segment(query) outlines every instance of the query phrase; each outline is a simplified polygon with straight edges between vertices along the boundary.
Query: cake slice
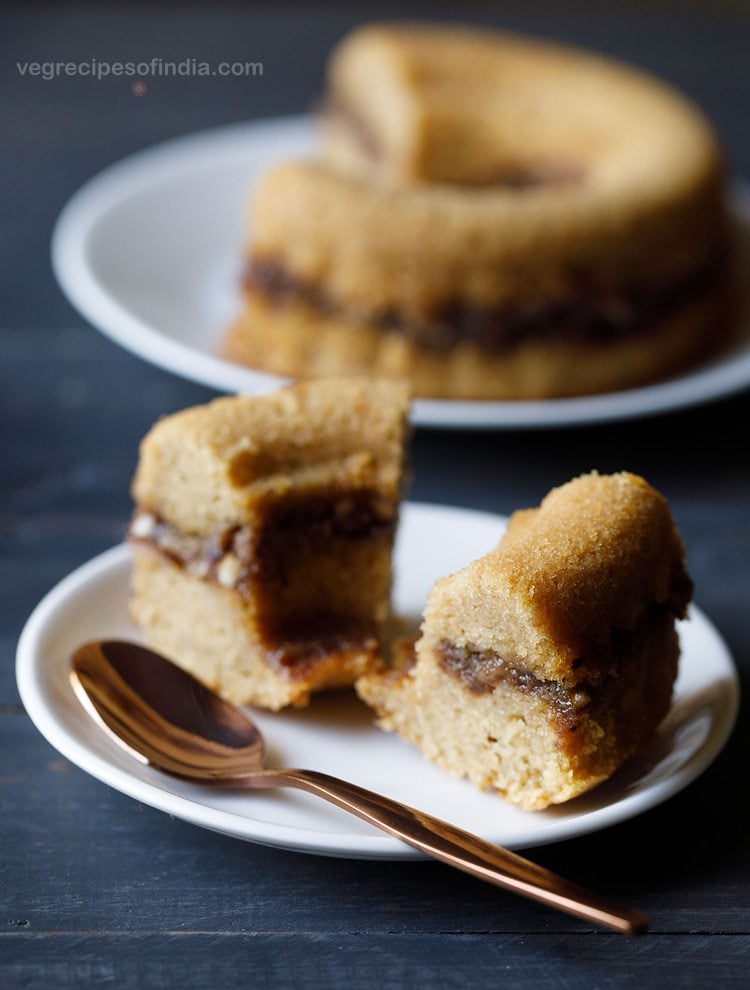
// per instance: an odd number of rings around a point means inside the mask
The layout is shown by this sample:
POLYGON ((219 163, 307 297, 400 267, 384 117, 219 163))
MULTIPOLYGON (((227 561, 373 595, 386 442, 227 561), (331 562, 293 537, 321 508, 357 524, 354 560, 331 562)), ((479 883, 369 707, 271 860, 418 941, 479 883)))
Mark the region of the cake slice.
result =
POLYGON ((394 730, 450 774, 467 777, 481 789, 493 788, 524 809, 539 809, 575 797, 611 775, 647 738, 668 710, 680 652, 674 618, 684 616, 692 589, 683 564, 683 547, 664 498, 641 478, 626 472, 604 477, 594 472, 551 491, 539 508, 515 512, 498 548, 458 572, 438 581, 431 590, 414 657, 403 656, 390 671, 364 676, 356 686, 363 699, 377 710, 381 727, 394 730))
POLYGON ((306 704, 312 690, 353 684, 356 677, 380 665, 380 640, 389 612, 392 548, 402 487, 408 396, 403 384, 360 379, 307 382, 265 396, 224 398, 162 419, 144 439, 132 491, 137 507, 130 529, 134 558, 131 612, 149 643, 230 700, 270 708, 306 704))

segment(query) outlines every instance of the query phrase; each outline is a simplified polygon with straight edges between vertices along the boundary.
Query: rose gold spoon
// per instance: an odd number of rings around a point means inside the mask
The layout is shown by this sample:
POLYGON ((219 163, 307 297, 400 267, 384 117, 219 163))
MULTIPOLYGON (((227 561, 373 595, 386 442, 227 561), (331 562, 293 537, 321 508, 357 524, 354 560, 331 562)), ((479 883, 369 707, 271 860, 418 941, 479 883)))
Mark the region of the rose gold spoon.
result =
POLYGON ((643 915, 614 904, 501 847, 492 844, 439 819, 355 785, 316 771, 263 768, 264 744, 260 732, 241 709, 225 701, 175 665, 153 651, 132 643, 108 640, 89 643, 78 649, 72 658, 71 683, 86 711, 121 745, 137 758, 173 775, 214 785, 255 788, 289 786, 313 793, 433 857, 474 876, 589 921, 626 933, 645 931, 648 921, 643 915))

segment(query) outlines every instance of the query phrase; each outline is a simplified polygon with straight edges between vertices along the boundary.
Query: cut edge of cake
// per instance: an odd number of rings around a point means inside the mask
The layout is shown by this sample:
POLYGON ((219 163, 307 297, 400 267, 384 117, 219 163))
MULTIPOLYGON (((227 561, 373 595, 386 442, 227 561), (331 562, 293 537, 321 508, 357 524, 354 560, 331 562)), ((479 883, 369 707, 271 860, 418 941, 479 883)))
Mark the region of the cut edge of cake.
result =
POLYGON ((391 556, 403 486, 409 398, 405 384, 358 379, 330 379, 302 383, 265 396, 226 398, 170 416, 158 422, 143 441, 133 487, 136 509, 129 533, 134 552, 131 613, 148 642, 230 700, 273 709, 307 703, 312 692, 328 687, 350 686, 358 676, 381 665, 381 641, 390 612, 391 556))
POLYGON ((537 509, 516 512, 497 549, 457 573, 437 581, 430 593, 421 633, 413 651, 401 648, 390 670, 366 675, 357 682, 357 692, 377 713, 379 726, 397 733, 444 770, 483 789, 494 789, 525 810, 537 810, 575 798, 610 776, 650 735, 668 711, 680 653, 675 618, 683 617, 692 587, 683 565, 683 547, 664 499, 640 477, 625 472, 612 476, 588 474, 552 491, 537 509))

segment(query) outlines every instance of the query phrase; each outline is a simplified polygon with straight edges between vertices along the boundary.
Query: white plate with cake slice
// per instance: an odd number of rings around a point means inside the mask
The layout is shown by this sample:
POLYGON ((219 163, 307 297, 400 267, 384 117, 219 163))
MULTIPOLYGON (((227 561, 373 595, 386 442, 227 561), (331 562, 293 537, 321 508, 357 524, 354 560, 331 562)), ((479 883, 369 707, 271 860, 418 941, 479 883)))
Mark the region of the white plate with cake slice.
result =
MULTIPOLYGON (((268 743, 269 765, 307 767, 337 775, 426 811, 510 848, 528 848, 586 834, 631 818, 675 795, 704 771, 720 752, 735 722, 739 697, 738 679, 730 653, 716 629, 696 607, 679 625, 682 655, 671 711, 645 748, 606 783, 574 801, 540 812, 523 812, 496 795, 475 790, 469 783, 446 776, 403 741, 374 727, 371 712, 348 691, 316 696, 308 709, 274 713, 252 711, 268 743)), ((110 637, 141 639, 128 614, 130 548, 120 545, 91 560, 67 577, 44 598, 26 624, 18 648, 17 677, 23 703, 38 729, 61 754, 98 779, 141 802, 197 825, 245 840, 308 853, 357 858, 402 859, 419 857, 413 849, 334 807, 296 790, 260 792, 216 791, 170 777, 127 756, 83 711, 69 684, 71 651, 87 640, 110 637)), ((432 581, 479 557, 496 544, 505 527, 501 517, 463 509, 407 503, 404 508, 396 549, 395 608, 407 626, 416 624, 432 581)))
MULTIPOLYGON (((132 156, 102 172, 75 194, 62 212, 53 235, 52 256, 55 273, 69 300, 95 327, 141 358, 186 378, 225 392, 259 393, 272 390, 283 382, 279 377, 223 360, 219 353, 222 335, 240 308, 240 278, 247 235, 247 206, 250 188, 263 170, 281 158, 307 156, 314 147, 312 123, 308 117, 290 117, 225 127, 173 140, 132 156)), ((451 428, 509 428, 558 427, 615 421, 676 410, 733 394, 750 385, 750 335, 744 334, 731 352, 687 373, 659 383, 610 394, 539 401, 488 401, 420 400, 414 403, 413 418, 418 425, 451 428)), ((750 213, 748 195, 739 190, 734 199, 735 212, 745 231, 750 213)))

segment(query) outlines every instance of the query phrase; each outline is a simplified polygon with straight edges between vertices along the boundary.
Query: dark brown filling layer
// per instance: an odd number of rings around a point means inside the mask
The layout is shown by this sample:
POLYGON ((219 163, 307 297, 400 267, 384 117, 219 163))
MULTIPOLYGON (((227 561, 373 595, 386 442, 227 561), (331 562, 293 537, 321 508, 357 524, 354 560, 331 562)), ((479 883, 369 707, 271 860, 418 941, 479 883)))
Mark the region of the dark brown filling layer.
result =
POLYGON ((203 578, 217 580, 220 584, 244 590, 249 578, 261 572, 267 573, 283 544, 303 532, 305 542, 323 545, 333 538, 366 539, 381 534, 392 534, 395 524, 395 514, 385 510, 374 493, 367 491, 356 491, 334 496, 307 496, 297 499, 284 499, 267 504, 256 526, 240 525, 228 527, 208 536, 198 536, 185 533, 153 513, 143 510, 137 512, 130 526, 130 538, 149 543, 176 563, 203 578))
POLYGON ((259 256, 253 259, 244 277, 244 286, 278 307, 301 302, 322 316, 344 318, 381 330, 399 333, 416 346, 434 350, 446 350, 461 342, 469 342, 491 351, 510 350, 526 342, 611 343, 644 333, 676 310, 716 287, 723 277, 724 255, 669 284, 625 287, 617 292, 582 286, 577 291, 559 299, 505 305, 495 308, 478 307, 456 300, 418 318, 408 317, 395 310, 370 315, 354 314, 339 306, 321 287, 307 283, 293 274, 277 259, 259 256))
POLYGON ((253 600, 255 620, 270 663, 294 676, 302 677, 321 659, 351 650, 377 652, 379 631, 372 618, 337 614, 335 600, 309 614, 291 614, 278 606, 298 552, 325 551, 333 541, 392 541, 396 520, 396 505, 386 505, 376 492, 368 490, 350 491, 271 500, 259 510, 256 525, 230 526, 207 537, 186 534, 154 513, 139 508, 130 526, 130 539, 145 543, 200 580, 212 581, 253 600))
POLYGON ((240 527, 231 527, 206 537, 187 534, 151 513, 139 509, 131 523, 129 534, 131 540, 148 544, 180 567, 203 579, 218 580, 219 566, 230 554, 233 559, 222 571, 228 576, 220 583, 233 587, 240 585, 242 574, 246 575, 249 567, 246 557, 247 529, 240 527), (230 568, 234 572, 230 581, 230 568))
POLYGON ((490 693, 500 684, 508 684, 520 692, 538 696, 550 705, 558 722, 566 728, 574 729, 583 710, 597 711, 616 705, 617 681, 625 675, 646 638, 665 623, 673 624, 674 618, 684 617, 692 592, 692 582, 679 561, 675 566, 672 590, 667 602, 655 603, 647 609, 632 629, 611 629, 608 655, 611 665, 598 676, 571 686, 558 681, 540 679, 529 670, 490 651, 458 646, 448 640, 441 640, 436 647, 439 665, 460 680, 469 691, 478 694, 490 693))
POLYGON ((368 653, 374 658, 380 655, 380 631, 373 622, 347 619, 335 614, 319 614, 312 618, 308 617, 294 624, 287 623, 282 638, 268 640, 266 656, 267 662, 279 670, 283 670, 292 678, 304 678, 317 664, 334 656, 350 653, 368 653))
POLYGON ((436 646, 440 666, 461 681, 468 690, 477 694, 490 693, 501 683, 508 684, 521 692, 540 696, 553 707, 556 719, 567 725, 574 724, 580 711, 591 702, 591 693, 595 688, 585 683, 570 689, 559 682, 539 679, 529 671, 509 663, 499 656, 491 652, 459 647, 447 640, 441 640, 436 646))

